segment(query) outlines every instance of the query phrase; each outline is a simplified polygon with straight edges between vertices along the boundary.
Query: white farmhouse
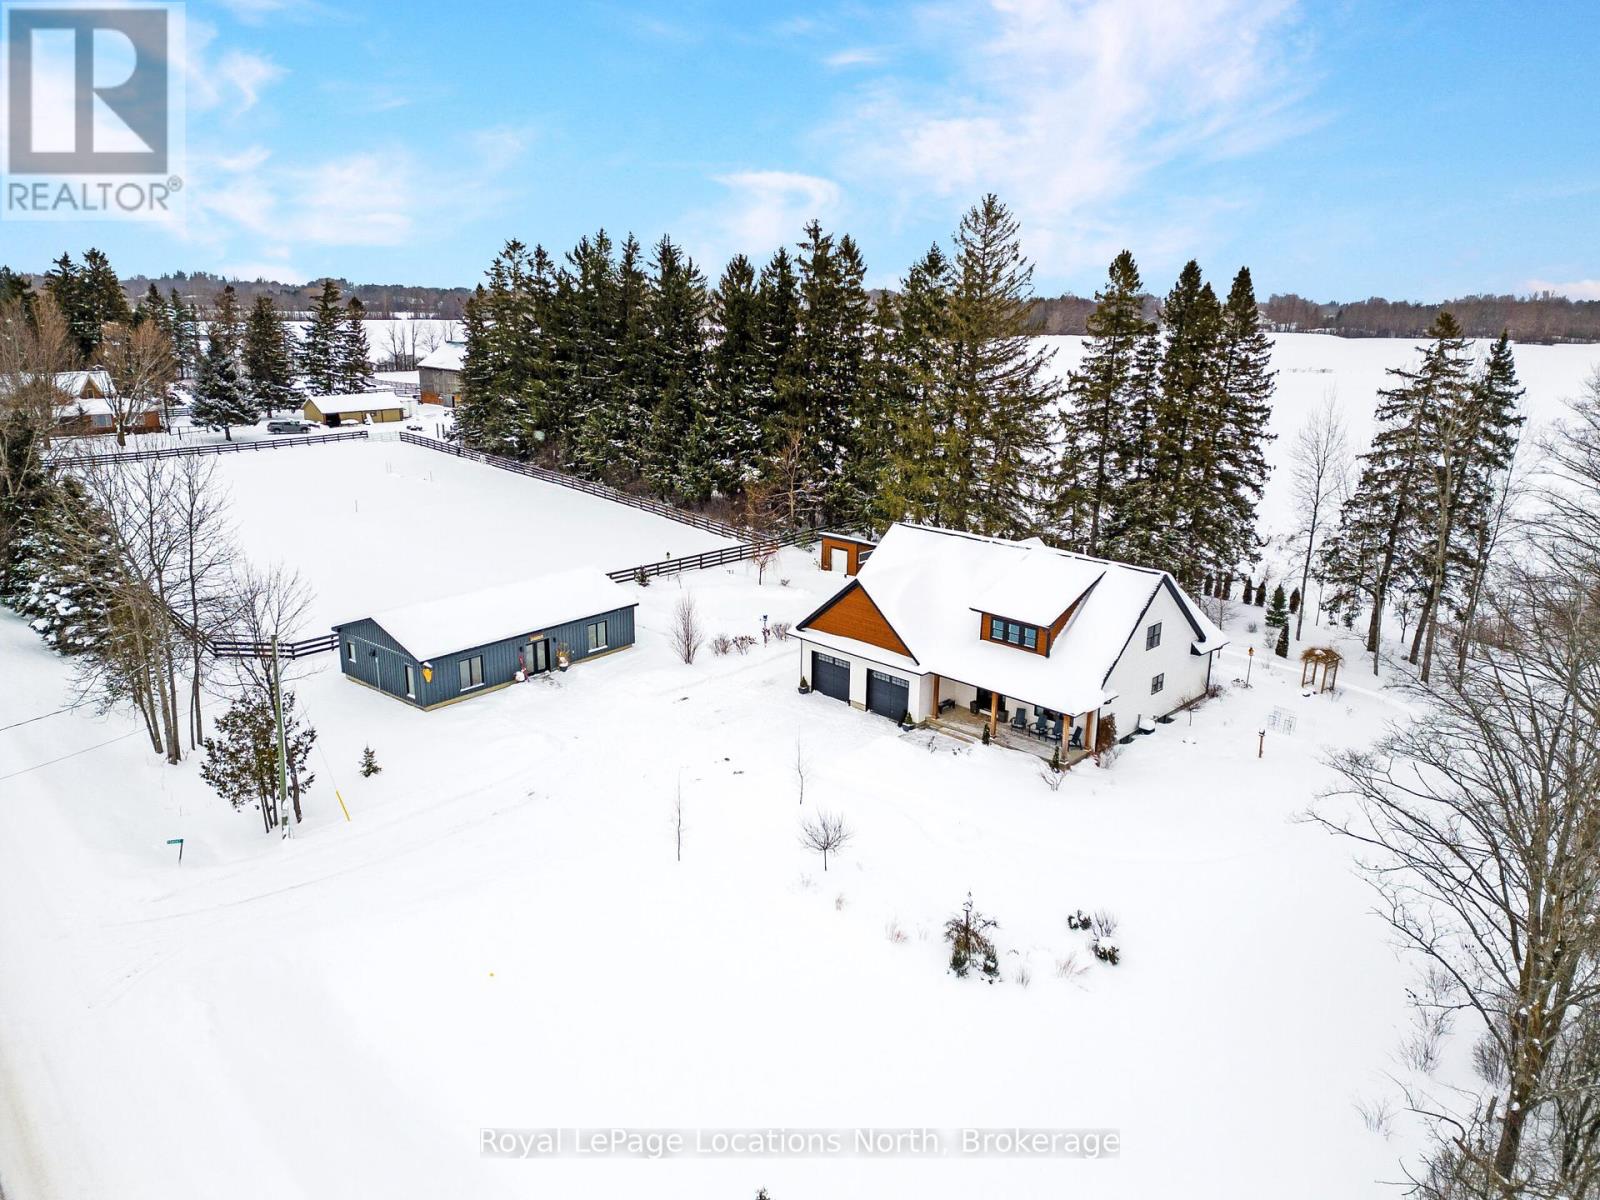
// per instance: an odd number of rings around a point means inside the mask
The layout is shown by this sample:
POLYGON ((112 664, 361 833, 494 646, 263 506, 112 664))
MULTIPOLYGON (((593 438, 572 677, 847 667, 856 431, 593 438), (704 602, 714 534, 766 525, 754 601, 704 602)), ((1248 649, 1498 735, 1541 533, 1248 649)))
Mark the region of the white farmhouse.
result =
POLYGON ((1201 697, 1210 686, 1214 656, 1227 641, 1167 573, 1053 549, 1036 538, 1014 541, 910 524, 895 524, 859 566, 859 574, 795 628, 802 645, 802 676, 814 692, 896 720, 933 723, 975 737, 987 725, 991 738, 1048 755, 1059 745, 1064 762, 1094 750, 1097 738, 1114 730, 1118 737, 1155 729, 1158 719, 1201 697))

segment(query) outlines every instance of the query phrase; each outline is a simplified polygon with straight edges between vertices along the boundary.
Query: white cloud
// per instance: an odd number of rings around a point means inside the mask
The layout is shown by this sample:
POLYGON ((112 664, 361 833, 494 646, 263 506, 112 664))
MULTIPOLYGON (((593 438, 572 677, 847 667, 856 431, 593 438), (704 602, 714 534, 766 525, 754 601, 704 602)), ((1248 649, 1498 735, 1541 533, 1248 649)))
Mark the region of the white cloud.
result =
POLYGON ((677 226, 684 229, 687 241, 710 273, 731 254, 739 251, 759 260, 779 246, 798 242, 803 226, 814 217, 830 226, 839 214, 843 197, 839 185, 828 178, 788 171, 752 170, 714 176, 712 180, 728 190, 723 202, 689 216, 677 226))
POLYGON ((882 62, 884 57, 882 51, 868 47, 853 47, 841 50, 827 56, 822 60, 826 66, 837 68, 856 66, 874 65, 882 62))
POLYGON ((237 92, 241 109, 249 109, 255 105, 263 88, 281 78, 287 73, 284 69, 263 56, 232 49, 223 55, 218 64, 218 72, 222 80, 237 92))
POLYGON ((1565 282, 1548 281, 1535 279, 1527 281, 1524 288, 1528 293, 1550 292, 1575 300, 1600 300, 1600 279, 1587 279, 1565 282))
MULTIPOLYGON (((886 193, 902 216, 933 198, 971 200, 993 190, 1017 209, 1033 255, 1051 275, 1103 261, 1127 235, 1124 210, 1142 200, 1139 190, 1161 166, 1246 154, 1287 136, 1298 127, 1294 108, 1308 78, 1298 62, 1296 5, 1285 0, 993 0, 981 14, 956 6, 923 10, 912 35, 934 78, 924 83, 880 77, 853 96, 850 112, 815 135, 818 146, 839 146, 841 176, 854 191, 886 193)), ((1227 207, 1236 197, 1198 197, 1200 207, 1227 207)), ((1159 228, 1139 233, 1153 242, 1159 228)))
POLYGON ((191 19, 186 22, 186 33, 179 63, 184 76, 186 104, 191 113, 203 113, 218 109, 236 115, 255 107, 263 89, 286 75, 287 71, 264 55, 242 50, 229 50, 216 57, 211 56, 217 34, 215 28, 203 21, 191 19))

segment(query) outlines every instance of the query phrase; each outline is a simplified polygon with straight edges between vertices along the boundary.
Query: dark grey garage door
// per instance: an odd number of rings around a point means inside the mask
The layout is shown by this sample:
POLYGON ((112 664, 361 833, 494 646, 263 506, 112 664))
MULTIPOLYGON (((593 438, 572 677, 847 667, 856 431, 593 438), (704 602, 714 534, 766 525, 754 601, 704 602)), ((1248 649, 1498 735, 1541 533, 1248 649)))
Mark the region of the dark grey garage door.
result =
POLYGON ((813 668, 812 675, 813 687, 816 691, 839 700, 848 702, 850 691, 850 666, 848 662, 813 650, 813 668))
POLYGON ((867 706, 869 710, 897 722, 906 714, 909 707, 909 682, 896 676, 870 669, 867 684, 867 706))

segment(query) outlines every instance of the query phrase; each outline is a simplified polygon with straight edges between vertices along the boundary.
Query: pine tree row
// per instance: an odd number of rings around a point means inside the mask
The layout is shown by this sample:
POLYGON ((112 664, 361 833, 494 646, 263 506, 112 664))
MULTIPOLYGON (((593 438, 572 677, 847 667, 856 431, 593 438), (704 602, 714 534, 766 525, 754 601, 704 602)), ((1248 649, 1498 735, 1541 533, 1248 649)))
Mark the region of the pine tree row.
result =
MULTIPOLYGON (((1440 622, 1447 614, 1470 622, 1482 589, 1495 529, 1495 492, 1511 463, 1523 418, 1517 412, 1522 393, 1508 336, 1503 333, 1480 364, 1454 316, 1443 311, 1434 322, 1418 367, 1391 369, 1392 386, 1381 391, 1375 417, 1379 429, 1362 461, 1358 485, 1341 511, 1339 528, 1324 550, 1323 576, 1335 591, 1330 606, 1353 620, 1358 610, 1368 609, 1367 646, 1376 664, 1387 610, 1416 610, 1417 618, 1408 653, 1424 681, 1430 678, 1440 622)), ((1458 639, 1458 664, 1465 661, 1466 639, 1458 639)))

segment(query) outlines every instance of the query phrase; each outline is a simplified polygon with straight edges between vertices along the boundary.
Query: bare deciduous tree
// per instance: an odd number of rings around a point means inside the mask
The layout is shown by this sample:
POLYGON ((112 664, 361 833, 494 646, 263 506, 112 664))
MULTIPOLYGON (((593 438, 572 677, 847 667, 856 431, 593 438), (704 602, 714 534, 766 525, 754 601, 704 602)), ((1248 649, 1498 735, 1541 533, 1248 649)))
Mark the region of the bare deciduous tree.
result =
POLYGON ((117 446, 125 446, 128 432, 142 423, 143 418, 152 411, 165 411, 170 387, 177 377, 178 368, 169 340, 156 321, 145 321, 136 325, 108 324, 104 329, 99 354, 112 383, 110 393, 104 399, 109 409, 117 446))
POLYGON ((828 870, 829 855, 838 853, 853 837, 853 832, 847 825, 842 816, 818 810, 814 817, 801 820, 801 842, 803 846, 821 854, 824 872, 828 870))
MULTIPOLYGON (((1418 718, 1394 729, 1372 750, 1343 752, 1332 759, 1356 811, 1316 819, 1362 846, 1362 865, 1383 900, 1381 911, 1402 939, 1451 985, 1421 989, 1414 1002, 1434 1011, 1470 1012, 1503 1072, 1483 1096, 1413 1095, 1412 1108, 1428 1118, 1441 1142, 1423 1182, 1437 1196, 1571 1195, 1571 1172, 1581 1167, 1545 1152, 1583 1099, 1562 1080, 1575 1046, 1588 1045, 1577 1023, 1600 1001, 1600 606, 1600 577, 1520 568, 1506 571, 1486 600, 1502 645, 1484 648, 1458 676, 1436 684, 1411 683, 1418 718)), ((1589 1136, 1585 1172, 1595 1170, 1594 1136, 1589 1136)), ((1590 1074, 1580 1089, 1594 1090, 1590 1074)))
POLYGON ((1301 639, 1311 573, 1316 551, 1335 519, 1348 490, 1352 460, 1349 447, 1346 423, 1335 392, 1331 389, 1325 393, 1322 405, 1313 411, 1296 435, 1292 449, 1292 478, 1298 527, 1294 539, 1303 543, 1300 601, 1294 638, 1301 639))
POLYGON ((686 664, 692 664, 705 639, 693 594, 685 592, 679 599, 674 610, 671 643, 676 654, 686 664))

